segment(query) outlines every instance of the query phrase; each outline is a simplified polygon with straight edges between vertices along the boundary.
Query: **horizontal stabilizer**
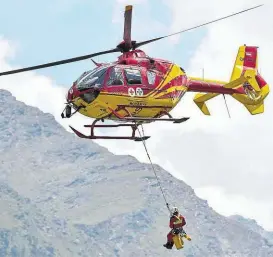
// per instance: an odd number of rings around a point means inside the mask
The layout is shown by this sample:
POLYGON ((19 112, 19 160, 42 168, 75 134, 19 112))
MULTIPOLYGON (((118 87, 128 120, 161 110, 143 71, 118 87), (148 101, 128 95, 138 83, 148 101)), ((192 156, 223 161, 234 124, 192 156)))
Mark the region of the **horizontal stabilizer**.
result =
POLYGON ((217 96, 219 94, 217 93, 206 93, 208 94, 197 93, 194 98, 193 100, 195 103, 199 108, 205 115, 210 115, 210 113, 207 106, 205 102, 217 96))

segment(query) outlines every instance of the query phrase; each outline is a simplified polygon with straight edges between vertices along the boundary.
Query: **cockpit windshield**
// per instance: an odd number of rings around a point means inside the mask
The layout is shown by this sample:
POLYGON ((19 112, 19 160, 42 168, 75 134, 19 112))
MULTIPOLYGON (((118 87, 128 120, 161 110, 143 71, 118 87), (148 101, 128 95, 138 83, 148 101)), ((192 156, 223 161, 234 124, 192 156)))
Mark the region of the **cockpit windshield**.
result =
POLYGON ((108 66, 103 66, 96 68, 96 69, 85 72, 80 76, 76 82, 76 86, 78 90, 85 90, 90 88, 94 86, 94 85, 98 85, 100 87, 103 83, 106 73, 108 66))

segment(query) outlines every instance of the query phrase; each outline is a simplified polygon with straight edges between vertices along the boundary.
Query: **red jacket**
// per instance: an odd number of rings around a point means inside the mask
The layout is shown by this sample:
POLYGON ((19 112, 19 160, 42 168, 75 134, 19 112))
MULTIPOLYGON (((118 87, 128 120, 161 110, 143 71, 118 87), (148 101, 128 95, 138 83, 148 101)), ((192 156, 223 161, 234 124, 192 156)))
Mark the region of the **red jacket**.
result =
POLYGON ((186 226, 186 222, 184 217, 183 217, 180 213, 178 217, 173 215, 170 219, 169 227, 173 229, 174 228, 180 228, 184 226, 185 224, 186 226))

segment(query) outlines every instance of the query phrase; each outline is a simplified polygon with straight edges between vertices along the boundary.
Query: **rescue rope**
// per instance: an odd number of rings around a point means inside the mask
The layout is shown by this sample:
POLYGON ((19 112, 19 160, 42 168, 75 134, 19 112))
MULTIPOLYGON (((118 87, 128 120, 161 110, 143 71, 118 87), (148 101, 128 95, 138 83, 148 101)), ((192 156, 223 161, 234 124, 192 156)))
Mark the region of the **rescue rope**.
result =
POLYGON ((146 152, 148 158, 150 163, 155 176, 157 180, 163 197, 168 210, 170 211, 168 212, 172 212, 170 210, 170 208, 165 195, 159 179, 156 173, 156 171, 150 156, 145 142, 143 138, 145 136, 144 131, 143 125, 141 123, 142 132, 143 136, 142 136, 139 128, 136 124, 138 132, 140 136, 146 152))
POLYGON ((223 94, 224 99, 226 107, 229 117, 230 118, 231 118, 229 110, 225 96, 225 94, 223 94))

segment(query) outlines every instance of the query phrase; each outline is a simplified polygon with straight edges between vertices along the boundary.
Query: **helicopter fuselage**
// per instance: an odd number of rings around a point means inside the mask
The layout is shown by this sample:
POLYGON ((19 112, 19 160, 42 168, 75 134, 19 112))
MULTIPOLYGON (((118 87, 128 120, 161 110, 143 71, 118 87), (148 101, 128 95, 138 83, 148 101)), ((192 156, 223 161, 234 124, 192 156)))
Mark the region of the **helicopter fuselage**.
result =
POLYGON ((123 54, 119 57, 117 62, 109 64, 98 64, 95 69, 84 73, 74 82, 67 95, 67 101, 71 103, 74 109, 80 108, 78 111, 85 116, 98 119, 105 118, 117 120, 121 117, 142 117, 149 118, 160 117, 170 112, 177 104, 187 90, 187 77, 183 69, 177 65, 171 62, 163 60, 150 58, 142 50, 135 50, 123 54))

